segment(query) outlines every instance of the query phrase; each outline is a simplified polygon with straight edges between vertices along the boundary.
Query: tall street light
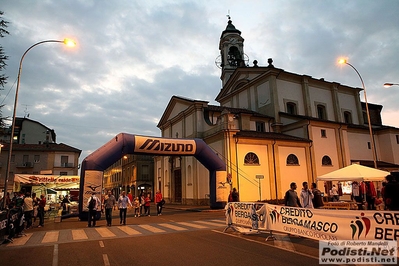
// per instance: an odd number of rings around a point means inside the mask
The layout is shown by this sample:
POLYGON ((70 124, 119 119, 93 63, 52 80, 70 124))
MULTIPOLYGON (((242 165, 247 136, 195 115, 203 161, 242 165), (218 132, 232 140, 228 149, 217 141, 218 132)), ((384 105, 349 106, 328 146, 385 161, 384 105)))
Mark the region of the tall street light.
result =
MULTIPOLYGON (((25 55, 33 48, 41 44, 48 43, 62 43, 70 47, 72 47, 76 45, 76 44, 73 40, 67 39, 63 39, 65 40, 49 40, 41 41, 37 43, 34 44, 27 49, 22 56, 20 61, 18 75, 17 80, 17 84, 14 103, 12 120, 11 131, 10 141, 8 153, 8 157, 4 187, 4 196, 6 195, 7 191, 7 185, 9 177, 9 173, 11 166, 11 161, 13 144, 15 127, 16 115, 16 111, 18 98, 18 94, 20 85, 20 80, 22 69, 22 65, 25 55)), ((6 206, 6 201, 4 201, 4 209, 6 206)))
POLYGON ((398 86, 399 86, 399 83, 384 83, 384 85, 383 86, 387 88, 395 85, 398 86))
POLYGON ((370 136, 372 153, 373 156, 374 168, 378 169, 377 168, 377 158, 376 153, 374 140, 373 136, 373 132, 370 119, 370 115, 369 110, 367 98, 366 88, 364 84, 363 80, 360 74, 357 70, 352 64, 348 63, 346 59, 339 59, 338 63, 341 64, 346 64, 353 68, 359 77, 362 84, 363 89, 364 93, 366 109, 366 113, 367 115, 369 132, 370 136))

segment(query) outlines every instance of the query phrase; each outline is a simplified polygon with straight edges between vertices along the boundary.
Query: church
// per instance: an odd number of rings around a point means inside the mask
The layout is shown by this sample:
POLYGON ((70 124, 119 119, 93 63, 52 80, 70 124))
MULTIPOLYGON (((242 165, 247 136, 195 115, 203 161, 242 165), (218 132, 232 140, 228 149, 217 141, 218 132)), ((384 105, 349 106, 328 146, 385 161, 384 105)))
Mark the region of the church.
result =
MULTIPOLYGON (((168 138, 199 138, 205 141, 226 164, 227 168, 226 182, 217 185, 228 186, 229 190, 235 188, 239 191, 240 201, 276 200, 282 199, 291 182, 296 182, 299 191, 304 181, 311 183, 319 176, 355 163, 372 167, 377 163, 377 168, 388 171, 399 171, 399 128, 382 125, 381 113, 382 105, 368 104, 372 135, 369 129, 365 103, 360 100, 361 88, 350 87, 339 83, 314 78, 310 76, 287 72, 273 65, 273 60, 269 58, 267 66, 259 66, 256 60, 250 66, 244 50, 244 38, 229 18, 226 29, 221 34, 219 45, 220 55, 217 60, 221 73, 222 88, 215 99, 220 105, 211 105, 206 101, 183 96, 172 96, 157 126, 161 131, 161 136, 168 138), (375 145, 371 144, 371 135, 375 145)), ((160 189, 169 202, 188 204, 209 204, 209 177, 208 170, 192 156, 155 156, 154 189, 160 189)), ((318 186, 322 192, 332 185, 318 182, 318 186)))

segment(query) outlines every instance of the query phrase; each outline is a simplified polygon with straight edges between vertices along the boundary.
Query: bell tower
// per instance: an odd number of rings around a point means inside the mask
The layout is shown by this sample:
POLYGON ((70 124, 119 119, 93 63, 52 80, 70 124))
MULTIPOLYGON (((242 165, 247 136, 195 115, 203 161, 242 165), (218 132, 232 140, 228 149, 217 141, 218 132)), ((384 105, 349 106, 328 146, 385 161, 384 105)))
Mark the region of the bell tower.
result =
POLYGON ((222 32, 219 44, 220 55, 217 59, 217 65, 222 69, 221 78, 223 87, 237 67, 245 67, 245 55, 243 49, 243 44, 244 40, 241 36, 241 31, 235 28, 235 27, 232 23, 230 16, 228 16, 228 24, 225 30, 222 32))

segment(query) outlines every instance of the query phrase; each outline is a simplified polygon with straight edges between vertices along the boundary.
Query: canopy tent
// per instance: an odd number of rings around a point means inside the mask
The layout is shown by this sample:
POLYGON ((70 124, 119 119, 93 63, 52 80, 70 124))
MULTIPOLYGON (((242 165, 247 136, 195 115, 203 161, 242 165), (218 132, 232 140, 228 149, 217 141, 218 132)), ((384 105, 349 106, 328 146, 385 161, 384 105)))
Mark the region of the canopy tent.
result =
POLYGON ((334 171, 317 177, 317 181, 375 181, 383 181, 386 176, 390 174, 390 172, 380 170, 373 168, 368 167, 357 164, 353 164, 334 171))

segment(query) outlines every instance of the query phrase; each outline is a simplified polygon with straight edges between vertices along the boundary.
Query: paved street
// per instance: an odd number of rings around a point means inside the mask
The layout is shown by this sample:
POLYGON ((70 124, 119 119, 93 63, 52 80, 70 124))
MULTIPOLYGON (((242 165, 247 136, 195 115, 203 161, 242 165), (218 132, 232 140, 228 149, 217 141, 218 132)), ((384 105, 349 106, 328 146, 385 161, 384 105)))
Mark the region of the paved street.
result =
POLYGON ((162 216, 156 216, 136 218, 129 214, 126 226, 119 226, 119 219, 115 216, 112 227, 105 227, 105 220, 98 221, 98 226, 94 228, 87 228, 87 222, 79 221, 75 218, 71 218, 60 223, 55 223, 51 220, 46 220, 45 228, 36 228, 26 231, 26 236, 15 239, 13 243, 0 246, 0 261, 7 261, 8 265, 121 265, 241 265, 245 264, 258 265, 290 265, 317 265, 318 243, 302 238, 290 238, 286 235, 280 234, 274 234, 276 241, 265 241, 267 234, 247 235, 238 233, 230 229, 223 233, 225 228, 224 211, 220 210, 210 210, 179 206, 175 208, 172 206, 165 209, 162 216))

